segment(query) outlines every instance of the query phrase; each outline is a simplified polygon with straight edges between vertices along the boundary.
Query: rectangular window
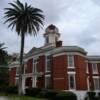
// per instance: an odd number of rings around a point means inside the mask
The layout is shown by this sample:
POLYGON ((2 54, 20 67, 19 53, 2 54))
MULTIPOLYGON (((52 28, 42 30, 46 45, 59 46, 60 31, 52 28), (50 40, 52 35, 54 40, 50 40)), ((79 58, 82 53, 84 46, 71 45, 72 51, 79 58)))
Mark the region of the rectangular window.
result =
POLYGON ((52 76, 49 75, 45 76, 45 88, 51 88, 51 77, 52 76))
POLYGON ((34 59, 33 62, 33 72, 36 72, 34 73, 38 72, 38 59, 34 59))
POLYGON ((100 89, 100 87, 99 78, 93 78, 94 84, 94 88, 98 90, 100 89))
POLYGON ((75 89, 75 74, 70 74, 68 75, 69 79, 68 77, 69 81, 69 89, 75 89))
POLYGON ((46 72, 50 72, 51 70, 51 55, 47 56, 46 57, 46 72))
POLYGON ((98 70, 97 65, 96 63, 92 63, 92 66, 93 74, 98 74, 98 70))
POLYGON ((72 55, 68 55, 68 67, 70 68, 74 68, 74 56, 72 55))

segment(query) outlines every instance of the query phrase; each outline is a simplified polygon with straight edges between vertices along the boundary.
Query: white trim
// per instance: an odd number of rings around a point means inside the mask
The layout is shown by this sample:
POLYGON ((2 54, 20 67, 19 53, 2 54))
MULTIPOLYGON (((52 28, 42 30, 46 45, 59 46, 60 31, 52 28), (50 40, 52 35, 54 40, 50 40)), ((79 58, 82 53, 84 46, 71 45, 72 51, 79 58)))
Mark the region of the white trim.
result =
POLYGON ((68 68, 75 68, 74 56, 75 55, 69 55, 67 56, 68 60, 68 68), (73 66, 70 66, 69 61, 70 63, 69 58, 70 57, 71 57, 72 65, 73 66))
POLYGON ((90 86, 89 79, 89 75, 87 78, 87 86, 88 92, 90 90, 90 86))
POLYGON ((53 55, 53 57, 55 57, 63 55, 78 55, 86 58, 86 56, 78 52, 69 52, 65 51, 67 52, 58 53, 53 55))
POLYGON ((62 53, 54 54, 53 57, 62 56, 63 55, 67 55, 66 52, 64 52, 62 53))
POLYGON ((68 82, 69 90, 74 90, 76 89, 76 81, 75 74, 68 74, 68 82), (72 89, 70 86, 70 76, 73 75, 74 79, 74 88, 72 89))
POLYGON ((70 71, 66 72, 69 74, 76 74, 76 72, 70 71))
POLYGON ((93 76, 93 78, 99 78, 99 76, 93 76))

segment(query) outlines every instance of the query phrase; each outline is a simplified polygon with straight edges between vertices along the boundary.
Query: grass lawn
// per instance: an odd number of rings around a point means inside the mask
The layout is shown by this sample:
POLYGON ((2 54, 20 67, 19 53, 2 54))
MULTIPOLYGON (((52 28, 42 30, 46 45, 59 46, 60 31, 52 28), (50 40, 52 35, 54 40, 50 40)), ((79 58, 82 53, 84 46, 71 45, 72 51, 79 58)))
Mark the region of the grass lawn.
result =
POLYGON ((46 100, 48 99, 35 98, 36 97, 23 96, 14 95, 10 94, 0 93, 0 97, 4 97, 8 99, 9 100, 46 100))
POLYGON ((34 98, 34 97, 22 96, 8 96, 8 100, 46 100, 46 99, 34 98))

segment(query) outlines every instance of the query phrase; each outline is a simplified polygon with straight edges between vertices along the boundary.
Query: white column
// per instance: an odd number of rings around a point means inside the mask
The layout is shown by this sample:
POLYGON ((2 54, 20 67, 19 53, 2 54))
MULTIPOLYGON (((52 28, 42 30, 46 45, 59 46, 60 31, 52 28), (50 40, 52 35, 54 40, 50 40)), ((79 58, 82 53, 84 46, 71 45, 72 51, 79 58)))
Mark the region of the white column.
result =
POLYGON ((24 95, 25 93, 25 76, 22 76, 22 89, 24 95))

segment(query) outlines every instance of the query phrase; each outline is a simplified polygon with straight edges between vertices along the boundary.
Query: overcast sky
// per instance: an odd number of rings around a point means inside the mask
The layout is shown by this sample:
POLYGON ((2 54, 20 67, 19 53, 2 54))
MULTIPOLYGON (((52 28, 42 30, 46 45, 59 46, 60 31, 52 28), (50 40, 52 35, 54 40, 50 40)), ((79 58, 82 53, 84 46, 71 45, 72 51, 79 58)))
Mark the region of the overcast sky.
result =
MULTIPOLYGON (((20 0, 22 3, 26 2, 34 7, 36 7, 42 9, 44 13, 45 17, 45 24, 43 29, 41 29, 37 37, 31 36, 27 36, 25 40, 25 52, 29 51, 33 46, 38 47, 42 46, 44 45, 44 41, 43 34, 45 30, 45 29, 49 24, 53 24, 57 26, 59 29, 59 31, 61 34, 60 40, 63 40, 63 45, 75 45, 79 46, 83 48, 87 51, 89 55, 100 55, 100 0, 58 0, 20 0)), ((0 43, 3 42, 4 42, 6 47, 8 47, 6 50, 10 53, 19 52, 20 48, 20 38, 15 31, 7 28, 7 27, 8 26, 3 24, 4 20, 3 18, 4 14, 4 8, 5 8, 9 7, 8 3, 11 2, 15 1, 13 0, 0 0, 0 43)))

